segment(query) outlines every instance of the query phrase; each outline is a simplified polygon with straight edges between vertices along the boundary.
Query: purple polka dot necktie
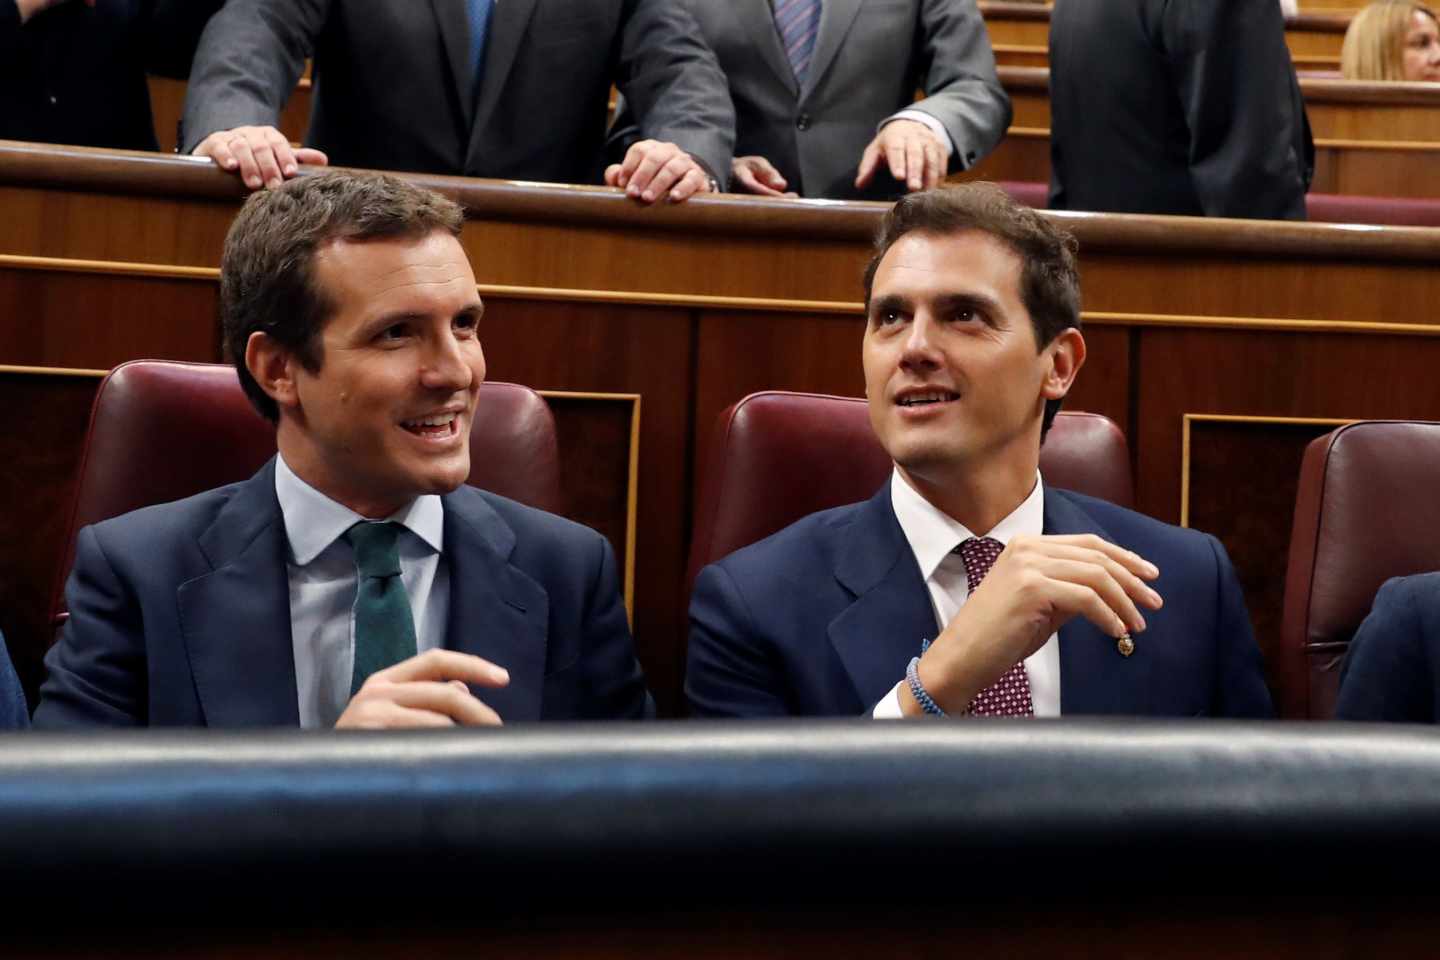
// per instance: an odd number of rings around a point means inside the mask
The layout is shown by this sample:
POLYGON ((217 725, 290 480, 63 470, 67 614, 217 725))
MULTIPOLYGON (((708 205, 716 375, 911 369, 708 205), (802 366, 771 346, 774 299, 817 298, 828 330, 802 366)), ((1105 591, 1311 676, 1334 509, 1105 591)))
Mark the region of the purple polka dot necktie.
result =
MULTIPOLYGON (((990 686, 979 693, 966 709, 965 714, 979 716, 1034 717, 1034 706, 1027 674, 1022 661, 1015 664, 990 686)), ((969 589, 972 595, 1005 548, 999 541, 988 538, 968 538, 955 549, 965 564, 969 589)))
POLYGON ((812 60, 816 44, 821 13, 821 0, 774 0, 774 17, 781 41, 798 84, 803 88, 812 60))

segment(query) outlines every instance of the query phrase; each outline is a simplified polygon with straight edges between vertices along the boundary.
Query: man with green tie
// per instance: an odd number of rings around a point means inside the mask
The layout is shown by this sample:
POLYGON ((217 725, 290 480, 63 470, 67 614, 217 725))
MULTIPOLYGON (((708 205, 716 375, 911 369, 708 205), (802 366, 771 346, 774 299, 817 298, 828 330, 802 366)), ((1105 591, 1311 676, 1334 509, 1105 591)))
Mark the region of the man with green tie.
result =
POLYGON ((221 268, 221 311, 226 343, 248 397, 276 427, 278 455, 249 480, 82 529, 66 597, 71 619, 51 653, 35 721, 38 728, 98 725, 384 727, 643 717, 653 713, 618 591, 615 559, 604 537, 574 523, 467 486, 471 424, 486 365, 478 333, 483 307, 459 235, 463 213, 448 200, 389 176, 333 173, 304 177, 250 197, 228 235, 221 268))

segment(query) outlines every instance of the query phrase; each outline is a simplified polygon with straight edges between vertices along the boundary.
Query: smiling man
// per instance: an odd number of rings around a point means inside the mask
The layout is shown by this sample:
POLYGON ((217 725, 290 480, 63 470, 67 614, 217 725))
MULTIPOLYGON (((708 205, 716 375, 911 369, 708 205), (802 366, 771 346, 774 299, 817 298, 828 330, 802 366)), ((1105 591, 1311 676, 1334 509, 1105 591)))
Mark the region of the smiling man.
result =
POLYGON ((694 713, 707 716, 842 715, 1047 716, 1081 714, 1268 716, 1273 710, 1239 586, 1223 547, 1209 535, 1170 526, 1102 501, 1049 487, 1039 473, 1039 446, 1086 357, 1073 238, 990 184, 974 185, 907 196, 887 214, 866 279, 867 318, 861 354, 872 427, 896 465, 892 477, 871 500, 813 515, 702 570, 693 595, 686 692, 694 713))
POLYGON ((464 484, 470 470, 469 439, 485 362, 479 335, 483 306, 459 237, 463 212, 452 202, 392 177, 336 173, 304 177, 250 198, 230 229, 221 264, 221 308, 225 339, 245 391, 260 413, 276 424, 278 455, 252 479, 174 503, 144 509, 82 530, 66 597, 71 619, 51 653, 34 724, 43 728, 93 725, 387 727, 641 717, 653 713, 620 601, 613 552, 599 533, 464 484))

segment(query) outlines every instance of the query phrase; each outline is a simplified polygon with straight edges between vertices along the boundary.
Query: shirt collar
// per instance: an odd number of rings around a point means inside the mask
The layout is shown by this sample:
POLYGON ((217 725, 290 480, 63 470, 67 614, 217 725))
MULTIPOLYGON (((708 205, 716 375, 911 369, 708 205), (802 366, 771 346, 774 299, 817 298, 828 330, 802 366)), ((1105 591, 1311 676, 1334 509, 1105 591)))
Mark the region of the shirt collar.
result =
POLYGON ((919 494, 896 468, 892 473, 891 488, 892 506, 903 533, 915 556, 924 580, 929 580, 946 556, 965 540, 975 536, 987 536, 1005 544, 1017 535, 1040 535, 1043 531, 1043 484, 1038 470, 1033 488, 1024 501, 987 533, 976 534, 940 510, 919 494))
MULTIPOLYGON (((366 519, 308 484, 290 469, 282 456, 276 455, 275 486, 293 562, 301 567, 309 564, 355 523, 366 519)), ((442 551, 443 543, 443 506, 439 495, 421 495, 385 519, 401 524, 437 553, 442 551)))

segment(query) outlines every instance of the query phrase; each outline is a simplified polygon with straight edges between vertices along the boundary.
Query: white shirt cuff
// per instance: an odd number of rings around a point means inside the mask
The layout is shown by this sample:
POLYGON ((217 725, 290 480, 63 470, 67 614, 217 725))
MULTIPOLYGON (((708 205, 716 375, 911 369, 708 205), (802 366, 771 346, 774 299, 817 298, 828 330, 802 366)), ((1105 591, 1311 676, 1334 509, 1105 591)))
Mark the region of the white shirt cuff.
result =
POLYGON ((906 682, 902 680, 872 709, 872 718, 885 720, 898 719, 903 719, 903 715, 900 700, 900 685, 906 682))
POLYGON ((881 129, 889 123, 898 120, 909 120, 921 123, 931 130, 944 147, 947 164, 956 147, 945 126, 935 117, 921 110, 909 109, 904 109, 882 121, 877 129, 881 129))

